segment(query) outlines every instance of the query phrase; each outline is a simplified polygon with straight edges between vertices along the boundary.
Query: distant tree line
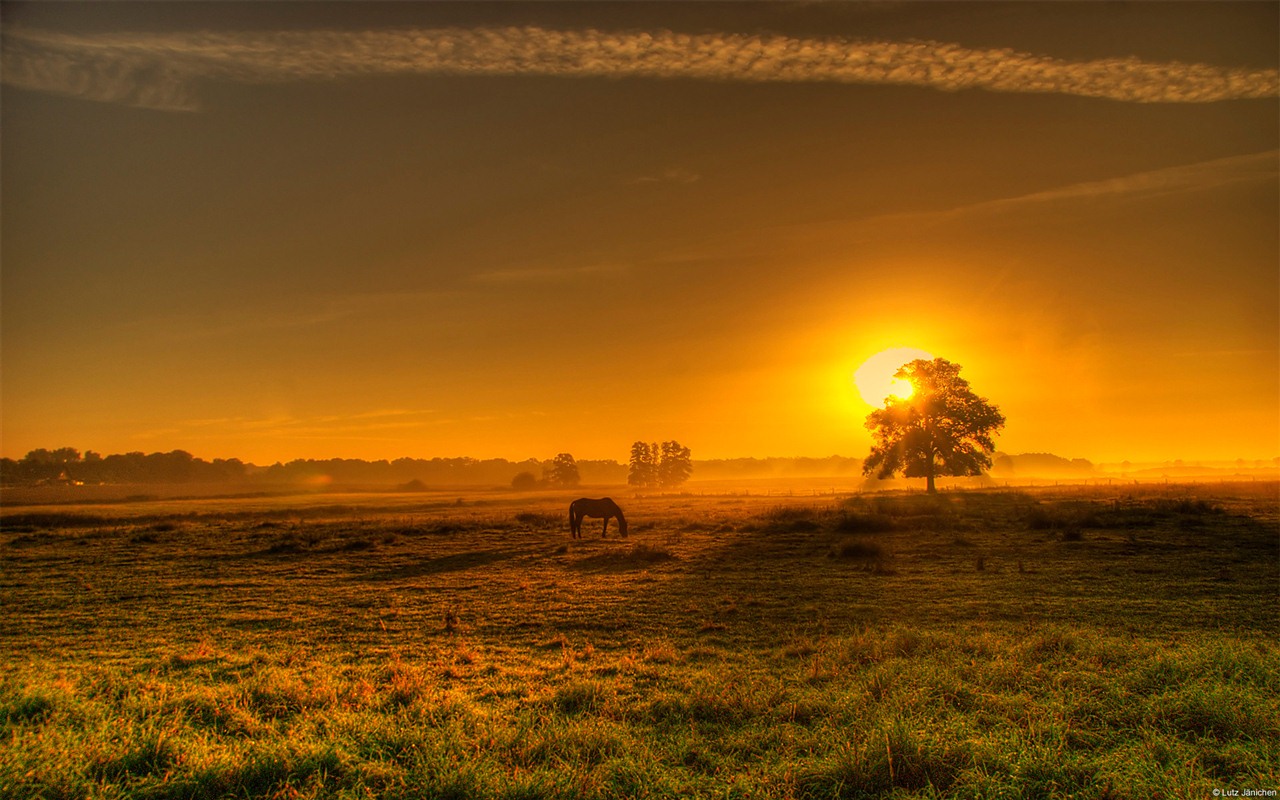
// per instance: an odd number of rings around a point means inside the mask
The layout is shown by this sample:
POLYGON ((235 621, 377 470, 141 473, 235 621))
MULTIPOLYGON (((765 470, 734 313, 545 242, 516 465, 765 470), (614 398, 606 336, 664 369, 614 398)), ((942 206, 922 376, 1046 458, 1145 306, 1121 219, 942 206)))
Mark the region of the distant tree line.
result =
MULTIPOLYGON (((298 460, 262 467, 233 458, 207 461, 182 450, 146 454, 139 452, 109 455, 67 447, 33 450, 21 459, 0 458, 0 484, 7 486, 67 483, 99 484, 223 483, 253 486, 293 485, 402 486, 513 486, 518 489, 570 488, 579 484, 616 485, 626 483, 637 488, 654 489, 679 485, 695 470, 700 481, 814 477, 854 477, 862 474, 863 460, 839 456, 820 458, 741 458, 692 461, 686 449, 675 442, 667 442, 667 471, 663 473, 664 445, 635 442, 628 465, 612 460, 578 460, 566 452, 548 460, 473 459, 469 457, 365 461, 354 459, 298 460)), ((1104 473, 1085 459, 1067 459, 1044 453, 1016 454, 996 453, 992 473, 996 478, 1089 477, 1104 473)), ((1179 462, 1145 472, 1167 473, 1184 467, 1179 462)), ((1266 460, 1236 466, 1276 467, 1280 461, 1266 460)), ((1188 473, 1210 469, 1187 465, 1188 473)))
POLYGON ((577 460, 564 452, 549 460, 528 459, 521 461, 502 459, 477 459, 468 457, 369 461, 345 459, 295 461, 266 467, 261 473, 261 480, 272 483, 327 482, 355 485, 400 484, 416 479, 428 487, 444 485, 511 485, 517 475, 526 474, 533 476, 533 488, 538 488, 540 475, 544 485, 571 486, 580 483, 621 483, 625 475, 625 467, 613 460, 577 460))
POLYGON ((1014 456, 996 453, 990 472, 995 477, 1014 477, 1021 474, 1043 477, 1089 477, 1097 471, 1093 463, 1086 459, 1080 458, 1069 459, 1046 453, 1031 453, 1014 456))
POLYGON ((425 487, 448 485, 509 485, 516 475, 527 472, 533 476, 543 475, 543 485, 566 487, 583 483, 622 484, 626 477, 626 467, 614 460, 576 460, 567 452, 547 461, 532 459, 514 462, 506 459, 447 458, 378 460, 342 459, 300 459, 263 467, 232 459, 202 460, 185 451, 145 454, 141 452, 102 456, 96 452, 65 448, 33 450, 21 459, 0 458, 0 484, 9 486, 66 483, 243 483, 269 485, 309 485, 400 486, 416 482, 425 487))
MULTIPOLYGON (((511 481, 512 488, 522 492, 543 488, 572 488, 581 484, 581 477, 577 462, 570 453, 560 453, 552 460, 542 465, 542 478, 538 479, 533 471, 528 470, 518 473, 511 481)), ((607 462, 615 466, 617 462, 607 462)))
POLYGON ((103 483, 139 483, 232 482, 277 485, 408 485, 415 481, 425 487, 452 485, 509 485, 518 489, 569 488, 582 484, 628 484, 643 489, 674 488, 688 480, 696 466, 700 479, 738 479, 795 476, 858 474, 861 460, 834 456, 827 458, 748 458, 693 461, 688 449, 677 442, 634 444, 630 465, 611 460, 579 460, 564 452, 548 460, 475 459, 470 457, 383 460, 337 459, 300 459, 261 467, 235 459, 204 460, 184 451, 145 454, 140 452, 103 456, 90 450, 82 453, 73 447, 33 450, 21 459, 0 458, 0 484, 15 485, 64 482, 103 483))
POLYGON ((665 442, 649 444, 638 440, 632 445, 627 478, 627 483, 640 489, 665 489, 676 488, 682 485, 689 479, 693 469, 690 449, 673 440, 665 442))
POLYGON ((82 454, 74 448, 64 447, 52 450, 38 449, 31 451, 20 460, 0 459, 0 481, 7 485, 53 483, 203 483, 240 481, 246 477, 248 466, 237 459, 202 460, 183 450, 147 454, 136 452, 103 456, 90 450, 82 454))

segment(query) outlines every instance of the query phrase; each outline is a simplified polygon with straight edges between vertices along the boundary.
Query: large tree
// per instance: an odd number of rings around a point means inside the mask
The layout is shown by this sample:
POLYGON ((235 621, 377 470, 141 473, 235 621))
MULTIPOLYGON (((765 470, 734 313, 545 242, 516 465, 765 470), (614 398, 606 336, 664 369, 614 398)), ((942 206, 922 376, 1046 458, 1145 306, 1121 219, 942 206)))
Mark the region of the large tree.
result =
POLYGON ((689 448, 683 446, 678 442, 673 440, 661 443, 661 459, 658 469, 658 483, 665 488, 677 488, 688 480, 692 472, 691 452, 689 448))
POLYGON ((960 366, 941 358, 932 361, 921 359, 905 364, 894 376, 909 381, 913 391, 908 398, 889 397, 884 408, 875 410, 867 416, 866 427, 872 432, 874 443, 870 454, 864 463, 864 473, 884 479, 901 472, 905 477, 925 477, 929 493, 936 492, 935 477, 939 475, 976 476, 991 467, 994 448, 993 435, 1004 426, 1005 419, 996 406, 973 392, 967 381, 959 376, 960 366))
POLYGON ((574 457, 568 453, 560 453, 550 463, 544 465, 544 478, 548 484, 555 485, 566 488, 572 488, 578 486, 580 479, 578 467, 574 457))
POLYGON ((677 488, 688 480, 692 472, 691 450, 675 440, 649 444, 639 440, 632 444, 628 476, 628 483, 640 489, 665 488, 677 488))
POLYGON ((655 443, 651 445, 642 441, 637 441, 632 445, 628 473, 628 484, 641 489, 646 489, 657 485, 660 453, 659 446, 655 443))

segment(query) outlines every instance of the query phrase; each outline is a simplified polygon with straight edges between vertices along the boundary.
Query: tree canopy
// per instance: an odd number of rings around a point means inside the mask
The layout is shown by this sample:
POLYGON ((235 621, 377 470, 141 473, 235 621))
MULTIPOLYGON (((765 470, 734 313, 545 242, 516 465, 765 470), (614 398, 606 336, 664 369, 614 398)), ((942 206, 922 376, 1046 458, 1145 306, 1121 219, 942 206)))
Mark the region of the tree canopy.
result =
POLYGON ((544 466, 544 478, 548 484, 565 488, 572 488, 578 486, 580 482, 580 474, 574 457, 568 453, 559 453, 550 464, 544 466))
POLYGON ((632 444, 627 483, 640 489, 665 488, 677 488, 688 480, 692 472, 691 450, 675 440, 650 444, 639 440, 632 444))
POLYGON ((939 475, 976 476, 992 466, 993 435, 1003 427, 1005 418, 994 404, 973 392, 967 381, 959 376, 961 366, 941 358, 930 360, 918 359, 905 365, 894 375, 910 382, 914 392, 907 398, 889 397, 884 407, 867 415, 866 426, 873 434, 873 446, 863 468, 864 474, 874 474, 881 479, 900 473, 907 477, 925 477, 929 492, 936 492, 935 477, 939 475))

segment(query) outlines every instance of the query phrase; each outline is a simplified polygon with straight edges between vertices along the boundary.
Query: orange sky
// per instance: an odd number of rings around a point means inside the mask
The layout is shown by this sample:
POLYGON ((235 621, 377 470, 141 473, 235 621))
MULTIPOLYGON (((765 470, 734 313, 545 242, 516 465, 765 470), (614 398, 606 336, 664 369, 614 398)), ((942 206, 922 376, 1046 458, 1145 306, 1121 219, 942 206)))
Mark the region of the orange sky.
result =
POLYGON ((865 455, 870 443, 852 373, 863 360, 886 347, 916 347, 964 365, 963 375, 1008 417, 999 449, 1109 460, 1272 458, 1280 453, 1280 110, 1276 4, 1006 4, 158 4, 5 4, 0 341, 3 456, 59 445, 108 452, 173 450, 266 463, 294 458, 434 456, 626 458, 631 441, 679 439, 696 457, 865 455))

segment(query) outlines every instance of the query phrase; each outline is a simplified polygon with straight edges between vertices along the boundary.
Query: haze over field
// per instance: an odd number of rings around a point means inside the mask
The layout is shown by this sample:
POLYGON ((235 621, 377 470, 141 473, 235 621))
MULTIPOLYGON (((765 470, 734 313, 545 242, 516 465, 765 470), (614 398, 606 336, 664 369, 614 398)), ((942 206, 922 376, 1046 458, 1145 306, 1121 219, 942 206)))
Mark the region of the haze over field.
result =
POLYGON ((871 442, 854 371, 876 353, 901 346, 953 360, 1006 417, 999 450, 1116 461, 1273 459, 1280 451, 1280 46, 1276 3, 1076 4, 3 4, 2 204, 2 456, 66 445, 108 453, 181 450, 266 464, 298 458, 497 457, 625 460, 631 442, 679 440, 699 457, 867 455, 871 442))

